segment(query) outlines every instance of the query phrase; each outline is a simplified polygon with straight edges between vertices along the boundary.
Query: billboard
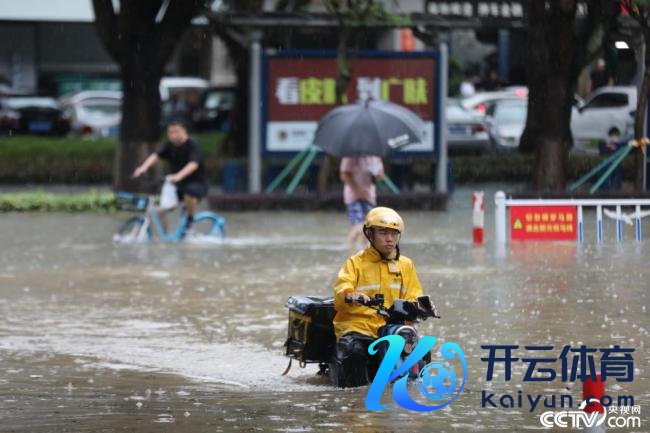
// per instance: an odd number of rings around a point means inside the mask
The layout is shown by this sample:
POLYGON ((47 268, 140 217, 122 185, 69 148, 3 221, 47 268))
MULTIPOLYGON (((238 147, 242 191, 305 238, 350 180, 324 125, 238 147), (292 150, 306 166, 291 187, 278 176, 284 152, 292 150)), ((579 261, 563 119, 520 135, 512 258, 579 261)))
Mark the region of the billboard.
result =
MULTIPOLYGON (((262 133, 263 149, 265 153, 295 153, 311 145, 318 122, 327 112, 336 107, 336 86, 337 68, 335 52, 289 52, 266 54, 264 58, 262 115, 264 128, 262 133)), ((365 52, 349 57, 352 73, 344 97, 344 103, 352 103, 364 96, 387 100, 405 106, 419 115, 425 122, 425 137, 423 142, 406 146, 395 154, 433 156, 434 144, 438 140, 436 126, 439 122, 440 111, 439 94, 439 67, 438 54, 433 52, 404 53, 365 52)))
POLYGON ((577 206, 522 206, 514 205, 510 207, 510 231, 512 240, 571 240, 573 241, 577 239, 577 206))

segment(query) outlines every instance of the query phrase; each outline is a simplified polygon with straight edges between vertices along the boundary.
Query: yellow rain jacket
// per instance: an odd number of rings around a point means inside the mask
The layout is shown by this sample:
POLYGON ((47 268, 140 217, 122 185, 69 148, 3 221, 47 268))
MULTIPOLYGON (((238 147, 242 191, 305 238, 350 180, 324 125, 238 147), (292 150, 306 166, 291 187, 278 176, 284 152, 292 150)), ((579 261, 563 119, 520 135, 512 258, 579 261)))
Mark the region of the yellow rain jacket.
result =
POLYGON ((379 293, 384 294, 384 304, 387 308, 391 306, 396 298, 415 301, 417 297, 422 295, 422 288, 412 260, 401 255, 398 260, 383 260, 376 249, 369 247, 348 259, 339 272, 334 290, 336 315, 333 321, 337 340, 343 335, 350 332, 357 332, 374 338, 378 338, 378 329, 386 323, 374 310, 365 306, 345 303, 345 296, 350 293, 355 292, 363 293, 372 298, 379 293))

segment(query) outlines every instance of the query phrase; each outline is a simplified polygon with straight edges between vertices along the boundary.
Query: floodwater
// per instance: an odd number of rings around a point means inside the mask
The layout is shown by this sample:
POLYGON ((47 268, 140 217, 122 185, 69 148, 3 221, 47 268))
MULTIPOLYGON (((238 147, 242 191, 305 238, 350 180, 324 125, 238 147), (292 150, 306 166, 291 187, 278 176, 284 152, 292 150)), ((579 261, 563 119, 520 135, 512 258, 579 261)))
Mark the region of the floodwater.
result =
POLYGON ((591 225, 587 227, 585 244, 567 243, 516 244, 504 253, 493 245, 493 186, 487 188, 486 247, 471 246, 471 187, 455 191, 446 212, 403 212, 408 227, 402 241, 402 253, 414 259, 422 284, 439 308, 442 319, 419 324, 420 334, 437 336, 440 342, 457 341, 468 359, 467 384, 457 400, 442 410, 418 414, 396 405, 387 389, 381 402, 392 407, 381 412, 368 412, 363 404, 368 387, 340 390, 327 386, 316 374, 314 365, 301 370, 295 363, 288 376, 280 376, 287 364, 282 345, 286 336, 286 298, 292 294, 329 295, 337 270, 346 258, 345 236, 349 226, 341 213, 226 213, 228 238, 223 245, 113 245, 110 238, 127 215, 3 214, 0 223, 0 432, 79 432, 158 431, 165 425, 184 432, 384 432, 525 431, 542 429, 538 416, 549 409, 537 407, 531 412, 525 396, 572 396, 576 407, 581 400, 581 382, 561 382, 561 361, 537 365, 554 368, 559 377, 551 382, 524 382, 527 363, 514 362, 511 380, 505 381, 503 363, 497 363, 492 380, 488 381, 484 345, 519 345, 513 357, 558 358, 564 345, 633 348, 633 382, 607 381, 607 395, 633 395, 640 410, 641 428, 632 431, 650 431, 650 362, 648 304, 650 242, 633 242, 633 229, 626 227, 626 241, 617 245, 611 221, 606 224, 606 243, 597 246, 591 225), (507 408, 482 405, 482 392, 499 396, 523 394, 523 407, 507 408), (554 346, 546 352, 528 352, 523 346, 554 346))

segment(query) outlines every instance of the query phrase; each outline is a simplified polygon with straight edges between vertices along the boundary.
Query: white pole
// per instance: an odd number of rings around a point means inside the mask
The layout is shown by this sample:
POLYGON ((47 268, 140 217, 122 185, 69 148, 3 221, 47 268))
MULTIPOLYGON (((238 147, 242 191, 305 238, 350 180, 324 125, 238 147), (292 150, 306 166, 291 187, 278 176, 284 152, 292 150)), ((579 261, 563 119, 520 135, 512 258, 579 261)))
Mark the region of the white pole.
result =
POLYGON ((506 237, 506 196, 503 191, 499 191, 495 194, 496 214, 495 213, 496 243, 498 244, 505 244, 507 240, 506 237))
POLYGON ((636 210, 635 229, 635 235, 636 241, 641 241, 642 239, 642 234, 641 219, 640 215, 641 209, 640 205, 636 205, 635 210, 636 210))
POLYGON ((603 224, 602 207, 601 205, 597 205, 597 242, 602 244, 603 240, 603 224))
POLYGON ((622 242, 622 233, 623 229, 622 225, 623 223, 621 219, 621 206, 619 205, 617 206, 616 207, 616 226, 617 238, 617 242, 622 242))
POLYGON ((249 84, 249 132, 248 161, 248 189, 249 193, 257 193, 261 192, 261 139, 260 135, 261 127, 261 116, 260 112, 261 96, 261 41, 262 35, 261 31, 253 30, 250 34, 250 61, 249 84))
POLYGON ((439 79, 440 87, 440 104, 438 108, 440 111, 440 121, 438 125, 440 141, 439 146, 436 185, 436 191, 439 193, 448 193, 448 187, 447 180, 448 172, 447 137, 446 114, 446 105, 448 89, 448 51, 447 44, 443 42, 439 46, 440 75, 439 79))
MULTIPOLYGON (((650 48, 646 46, 644 37, 640 45, 640 50, 639 56, 642 61, 639 64, 639 80, 637 88, 637 93, 639 99, 643 83, 643 78, 645 74, 645 63, 643 59, 645 59, 645 51, 650 48)), ((646 137, 648 136, 648 118, 650 106, 650 102, 646 102, 646 112, 643 121, 643 136, 646 137)), ((642 190, 646 190, 647 180, 647 157, 646 152, 643 152, 643 181, 642 190)))
POLYGON ((583 208, 582 206, 578 206, 577 217, 578 221, 578 239, 581 244, 584 240, 584 229, 583 212, 583 208))

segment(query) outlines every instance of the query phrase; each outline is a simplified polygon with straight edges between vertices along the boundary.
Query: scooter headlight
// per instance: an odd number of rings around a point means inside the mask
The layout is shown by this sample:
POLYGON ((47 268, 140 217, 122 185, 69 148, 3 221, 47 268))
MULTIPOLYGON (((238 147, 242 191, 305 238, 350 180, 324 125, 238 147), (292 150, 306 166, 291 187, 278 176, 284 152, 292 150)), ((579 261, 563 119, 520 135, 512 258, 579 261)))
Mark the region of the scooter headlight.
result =
POLYGON ((410 354, 417 345, 419 338, 414 328, 409 326, 404 326, 399 328, 396 334, 401 336, 405 340, 404 353, 410 354))

